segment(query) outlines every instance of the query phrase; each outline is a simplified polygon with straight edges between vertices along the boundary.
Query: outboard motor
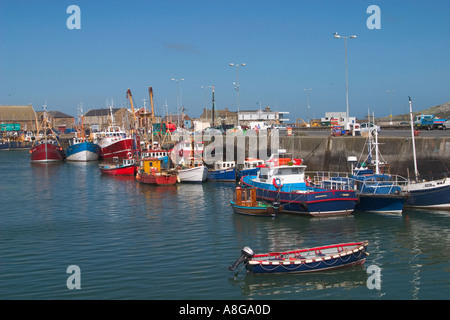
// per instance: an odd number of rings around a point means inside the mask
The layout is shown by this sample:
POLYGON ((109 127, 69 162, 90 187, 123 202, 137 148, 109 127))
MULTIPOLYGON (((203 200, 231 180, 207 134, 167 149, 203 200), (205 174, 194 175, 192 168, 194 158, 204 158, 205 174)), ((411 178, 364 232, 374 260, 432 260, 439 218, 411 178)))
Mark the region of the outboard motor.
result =
POLYGON ((231 271, 234 271, 239 265, 239 264, 243 262, 246 263, 254 256, 254 254, 251 248, 247 247, 244 247, 241 251, 241 255, 237 261, 232 265, 231 265, 227 268, 231 271))

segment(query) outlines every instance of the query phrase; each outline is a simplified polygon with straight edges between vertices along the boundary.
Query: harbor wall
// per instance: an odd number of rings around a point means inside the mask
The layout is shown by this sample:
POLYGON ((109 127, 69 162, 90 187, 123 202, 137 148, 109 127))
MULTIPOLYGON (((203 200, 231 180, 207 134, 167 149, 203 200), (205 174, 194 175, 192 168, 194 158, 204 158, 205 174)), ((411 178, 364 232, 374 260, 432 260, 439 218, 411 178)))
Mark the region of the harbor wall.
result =
MULTIPOLYGON (((303 159, 305 164, 308 166, 308 171, 323 171, 346 172, 350 171, 351 167, 347 160, 349 156, 356 156, 359 161, 363 161, 368 153, 367 139, 360 136, 355 137, 307 136, 281 136, 279 146, 289 152, 293 153, 294 157, 303 159)), ((418 171, 421 175, 446 173, 450 167, 450 137, 438 137, 434 138, 422 137, 415 138, 418 171)), ((379 137, 379 149, 384 161, 390 165, 392 174, 398 174, 404 176, 413 176, 414 172, 413 150, 412 145, 412 138, 398 137, 379 137)))

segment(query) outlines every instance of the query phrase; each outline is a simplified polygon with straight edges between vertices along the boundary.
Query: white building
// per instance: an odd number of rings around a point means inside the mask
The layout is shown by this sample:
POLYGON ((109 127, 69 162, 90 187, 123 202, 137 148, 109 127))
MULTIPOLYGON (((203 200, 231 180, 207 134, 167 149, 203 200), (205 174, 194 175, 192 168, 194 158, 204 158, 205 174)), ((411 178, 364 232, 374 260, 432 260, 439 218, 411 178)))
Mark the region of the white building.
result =
POLYGON ((239 111, 239 121, 244 124, 248 124, 251 122, 264 122, 268 124, 273 124, 277 123, 282 124, 286 123, 290 120, 288 118, 289 112, 281 112, 271 111, 269 106, 264 109, 252 110, 247 110, 239 111))

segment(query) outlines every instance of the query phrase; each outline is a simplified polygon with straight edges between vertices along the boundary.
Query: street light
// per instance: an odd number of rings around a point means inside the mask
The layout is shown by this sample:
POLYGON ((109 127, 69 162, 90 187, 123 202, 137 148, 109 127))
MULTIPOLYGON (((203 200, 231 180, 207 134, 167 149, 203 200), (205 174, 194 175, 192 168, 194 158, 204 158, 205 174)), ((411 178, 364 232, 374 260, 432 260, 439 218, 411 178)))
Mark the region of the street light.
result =
POLYGON ((306 94, 307 101, 308 117, 308 124, 310 127, 310 112, 309 97, 309 92, 313 90, 311 89, 312 88, 308 89, 307 89, 305 88, 304 90, 306 94))
POLYGON ((347 110, 346 114, 347 118, 347 123, 349 120, 349 107, 348 88, 348 80, 347 61, 347 38, 354 39, 358 36, 354 35, 348 36, 342 36, 335 32, 334 34, 334 38, 339 39, 344 39, 345 49, 345 58, 346 78, 346 98, 347 110))
POLYGON ((238 70, 240 66, 246 66, 246 64, 244 63, 239 64, 237 63, 229 63, 229 66, 233 67, 234 65, 236 68, 237 80, 235 84, 235 89, 237 92, 237 98, 238 116, 238 126, 240 125, 239 116, 239 83, 238 70))
POLYGON ((178 127, 180 123, 179 112, 181 104, 181 90, 179 88, 179 81, 184 81, 184 78, 179 79, 171 78, 171 81, 176 81, 177 85, 177 111, 178 125, 177 123, 178 127))

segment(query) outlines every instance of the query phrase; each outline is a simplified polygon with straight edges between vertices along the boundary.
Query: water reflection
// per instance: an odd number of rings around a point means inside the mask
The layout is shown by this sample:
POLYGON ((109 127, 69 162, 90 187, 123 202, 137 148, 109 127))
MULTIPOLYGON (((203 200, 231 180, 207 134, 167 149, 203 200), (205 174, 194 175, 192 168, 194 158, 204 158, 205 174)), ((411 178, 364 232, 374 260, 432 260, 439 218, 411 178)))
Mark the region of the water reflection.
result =
MULTIPOLYGON (((303 274, 283 274, 271 275, 235 274, 229 281, 231 285, 240 288, 243 296, 253 298, 268 299, 266 298, 281 299, 294 299, 305 298, 310 299, 323 298, 327 295, 326 291, 334 288, 349 289, 366 286, 367 276, 364 266, 357 266, 349 268, 345 268, 338 270, 327 272, 322 272, 303 274)), ((342 299, 342 296, 336 296, 335 299, 342 299)))

